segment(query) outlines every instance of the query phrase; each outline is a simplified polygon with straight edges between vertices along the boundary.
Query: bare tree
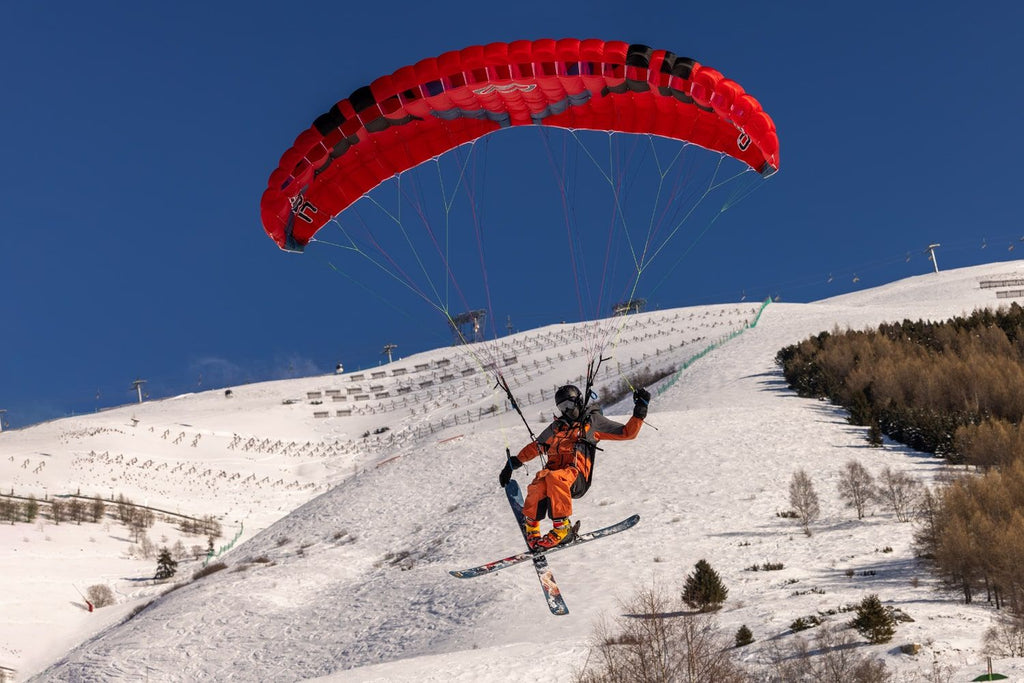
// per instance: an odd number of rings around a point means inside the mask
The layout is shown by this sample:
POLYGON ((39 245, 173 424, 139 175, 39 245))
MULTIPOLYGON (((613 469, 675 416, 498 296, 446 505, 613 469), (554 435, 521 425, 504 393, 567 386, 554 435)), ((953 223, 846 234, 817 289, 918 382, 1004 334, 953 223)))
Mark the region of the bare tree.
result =
POLYGON ((92 500, 90 504, 90 520, 94 523, 99 523, 104 517, 106 510, 105 504, 100 496, 96 495, 92 500))
POLYGON ((205 515, 202 519, 203 530, 202 534, 214 538, 220 538, 223 534, 221 524, 211 515, 205 515))
POLYGON ((211 515, 206 515, 201 519, 185 518, 180 522, 179 529, 184 533, 188 534, 203 535, 214 538, 220 538, 222 535, 222 528, 220 523, 211 515))
POLYGON ((807 536, 811 535, 810 526, 820 515, 819 501, 810 478, 805 470, 801 469, 794 473, 790 483, 789 492, 790 504, 797 513, 803 527, 804 532, 807 536))
POLYGON ((66 519, 66 507, 64 501, 57 498, 52 498, 50 501, 50 508, 51 518, 54 524, 58 525, 66 519))
POLYGON ((155 517, 151 509, 140 507, 133 507, 133 513, 127 525, 133 534, 133 541, 138 542, 146 529, 150 528, 154 523, 155 517))
POLYGON ((957 588, 962 591, 965 605, 973 602, 974 593, 983 575, 982 564, 979 558, 984 553, 968 521, 958 516, 952 516, 942 524, 941 541, 937 546, 935 555, 936 569, 948 586, 957 588))
POLYGON ((917 502, 916 511, 917 528, 914 533, 914 549, 921 556, 929 559, 934 558, 939 542, 939 516, 942 511, 941 496, 932 489, 926 486, 922 490, 917 502))
POLYGON ((131 500, 126 498, 123 494, 119 494, 116 501, 117 513, 118 518, 121 523, 126 525, 130 525, 131 519, 134 517, 136 508, 132 503, 131 500))
POLYGON ((27 501, 23 505, 23 510, 26 522, 31 523, 35 521, 39 513, 39 504, 34 495, 29 494, 27 501))
POLYGON ((879 497, 895 514, 898 521, 905 522, 910 521, 910 514, 920 494, 920 482, 904 471, 894 471, 887 466, 883 470, 880 476, 879 497))
POLYGON ((838 488, 839 495, 845 501, 847 506, 856 509, 857 519, 863 519, 865 514, 867 504, 876 497, 876 490, 873 475, 857 461, 850 460, 845 465, 840 477, 838 488))
POLYGON ((19 506, 15 503, 13 499, 6 497, 0 497, 0 521, 8 521, 13 525, 17 520, 19 506))
POLYGON ((730 645, 710 614, 683 614, 678 603, 673 603, 655 589, 641 589, 629 603, 623 605, 622 614, 611 627, 606 621, 597 627, 588 659, 577 676, 578 683, 608 683, 622 681, 642 683, 669 681, 692 683, 711 681, 726 683, 745 683, 752 679, 730 658, 730 645))
POLYGON ((70 498, 67 504, 67 511, 69 520, 80 525, 84 518, 85 509, 83 503, 77 498, 70 498))
POLYGON ((1004 657, 1024 657, 1024 618, 1018 615, 1004 613, 996 619, 996 623, 985 631, 984 642, 989 653, 1004 657))

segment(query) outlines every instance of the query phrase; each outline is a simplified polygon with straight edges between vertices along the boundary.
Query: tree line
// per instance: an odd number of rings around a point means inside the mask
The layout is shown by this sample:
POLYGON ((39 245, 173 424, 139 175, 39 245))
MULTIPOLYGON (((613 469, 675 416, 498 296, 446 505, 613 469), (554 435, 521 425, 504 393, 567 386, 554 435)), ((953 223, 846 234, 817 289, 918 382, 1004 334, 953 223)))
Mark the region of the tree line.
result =
MULTIPOLYGON (((832 329, 781 349, 775 357, 788 383, 800 396, 827 399, 849 411, 848 422, 868 427, 868 440, 880 446, 883 435, 920 451, 933 453, 964 469, 933 488, 923 487, 905 513, 920 522, 915 538, 918 554, 933 561, 936 572, 969 603, 983 595, 991 604, 1014 615, 1014 627, 1024 636, 1024 308, 1015 303, 996 311, 982 310, 942 322, 904 320, 861 331, 832 329)), ((847 493, 854 502, 861 495, 855 490, 847 493)))
MULTIPOLYGON (((1000 434, 1019 425, 1024 414, 1024 310, 1017 303, 995 312, 984 310, 943 322, 905 321, 880 325, 876 330, 823 332, 780 350, 775 357, 788 383, 801 396, 827 399, 849 410, 851 423, 877 429, 876 438, 882 433, 917 450, 941 455, 953 463, 984 465, 1002 459, 995 453, 1010 441, 994 442, 993 432, 1000 434)), ((1024 439, 1013 445, 1021 449, 1024 439)))
MULTIPOLYGON (((63 523, 101 523, 112 508, 113 517, 132 531, 134 541, 156 522, 156 512, 153 508, 137 505, 121 494, 109 502, 98 495, 88 498, 80 495, 54 496, 41 500, 32 495, 19 497, 12 494, 0 494, 0 522, 15 523, 32 523, 44 516, 55 525, 63 523)), ((222 525, 211 515, 195 518, 183 515, 175 515, 174 519, 182 533, 217 538, 222 536, 222 525)))

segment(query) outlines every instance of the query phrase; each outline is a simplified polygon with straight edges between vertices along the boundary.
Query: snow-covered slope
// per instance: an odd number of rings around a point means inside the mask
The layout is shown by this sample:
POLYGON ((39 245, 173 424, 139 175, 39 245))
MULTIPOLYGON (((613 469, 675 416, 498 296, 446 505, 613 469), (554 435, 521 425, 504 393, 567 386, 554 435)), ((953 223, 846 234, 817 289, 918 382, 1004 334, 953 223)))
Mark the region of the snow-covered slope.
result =
MULTIPOLYGON (((760 305, 735 304, 649 313, 623 320, 598 385, 610 386, 645 369, 677 366, 712 347, 677 376, 657 385, 647 426, 635 442, 611 442, 599 456, 593 490, 576 505, 575 516, 591 529, 639 512, 642 522, 628 533, 553 556, 550 562, 572 613, 567 617, 550 616, 528 564, 474 580, 456 580, 446 573, 519 550, 522 541, 496 480, 507 447, 518 449, 529 437, 485 370, 487 357, 499 359, 535 431, 551 416, 551 389, 586 372, 583 350, 594 337, 594 326, 558 325, 509 337, 481 352, 444 348, 359 373, 251 385, 137 405, 0 434, 0 484, 18 494, 126 495, 136 502, 194 516, 215 515, 237 544, 218 558, 227 568, 190 582, 199 562, 182 562, 177 590, 149 584, 156 560, 129 558, 128 531, 118 524, 21 524, 0 528, 0 604, 13 618, 0 625, 0 664, 44 680, 434 680, 569 680, 584 659, 595 620, 617 615, 618 601, 655 582, 675 592, 698 559, 709 559, 731 591, 718 620, 729 635, 745 623, 759 642, 788 637, 792 620, 856 602, 870 592, 911 615, 889 646, 864 646, 910 677, 940 665, 983 673, 982 634, 994 615, 985 605, 964 606, 941 592, 911 552, 912 528, 880 510, 862 522, 841 505, 834 488, 841 466, 855 458, 876 474, 886 464, 931 481, 942 462, 894 445, 868 449, 863 432, 828 404, 800 399, 787 389, 773 359, 779 348, 822 330, 910 318, 938 319, 1008 302, 981 282, 1024 277, 1024 263, 1018 261, 927 275, 811 304, 770 303, 750 329, 760 305), (775 513, 788 509, 788 479, 800 467, 812 474, 823 512, 811 538, 775 513), (100 583, 114 586, 121 604, 88 613, 74 589, 100 583), (746 571, 765 562, 784 563, 782 572, 746 571), (921 643, 917 656, 898 654, 898 643, 921 643)), ((155 545, 173 544, 181 534, 170 522, 149 531, 155 545)), ((757 642, 741 652, 752 664, 762 657, 757 642)), ((607 408, 612 417, 628 415, 629 404, 607 408)), ((537 469, 530 466, 516 474, 524 483, 537 469)))

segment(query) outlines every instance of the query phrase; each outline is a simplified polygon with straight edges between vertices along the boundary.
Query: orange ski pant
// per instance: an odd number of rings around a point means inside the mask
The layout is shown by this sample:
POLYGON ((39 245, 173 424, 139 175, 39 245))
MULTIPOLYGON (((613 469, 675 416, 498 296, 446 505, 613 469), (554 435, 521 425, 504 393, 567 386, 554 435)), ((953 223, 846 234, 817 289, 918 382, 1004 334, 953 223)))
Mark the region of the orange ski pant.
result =
POLYGON ((545 497, 550 498, 551 518, 558 518, 569 517, 572 513, 571 487, 578 474, 576 468, 570 467, 556 470, 543 469, 539 471, 534 479, 527 488, 527 493, 523 507, 523 513, 525 517, 534 520, 538 520, 538 506, 545 497))

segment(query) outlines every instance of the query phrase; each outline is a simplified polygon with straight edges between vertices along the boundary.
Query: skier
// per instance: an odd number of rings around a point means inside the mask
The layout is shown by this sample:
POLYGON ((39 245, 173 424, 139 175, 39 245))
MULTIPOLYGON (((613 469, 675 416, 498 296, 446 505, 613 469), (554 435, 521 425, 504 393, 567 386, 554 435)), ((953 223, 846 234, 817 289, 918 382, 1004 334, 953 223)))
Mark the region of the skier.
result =
POLYGON ((528 487, 522 510, 525 520, 525 532, 529 547, 533 550, 550 548, 573 538, 572 513, 572 499, 582 497, 590 487, 597 440, 629 440, 636 437, 647 415, 650 393, 644 388, 635 389, 633 415, 624 425, 603 416, 597 405, 585 406, 579 387, 566 385, 559 388, 555 395, 556 405, 561 414, 540 434, 536 441, 528 444, 514 457, 509 458, 499 476, 499 483, 503 488, 509 483, 513 471, 543 452, 549 459, 528 487), (542 538, 538 520, 549 513, 554 527, 542 538))

